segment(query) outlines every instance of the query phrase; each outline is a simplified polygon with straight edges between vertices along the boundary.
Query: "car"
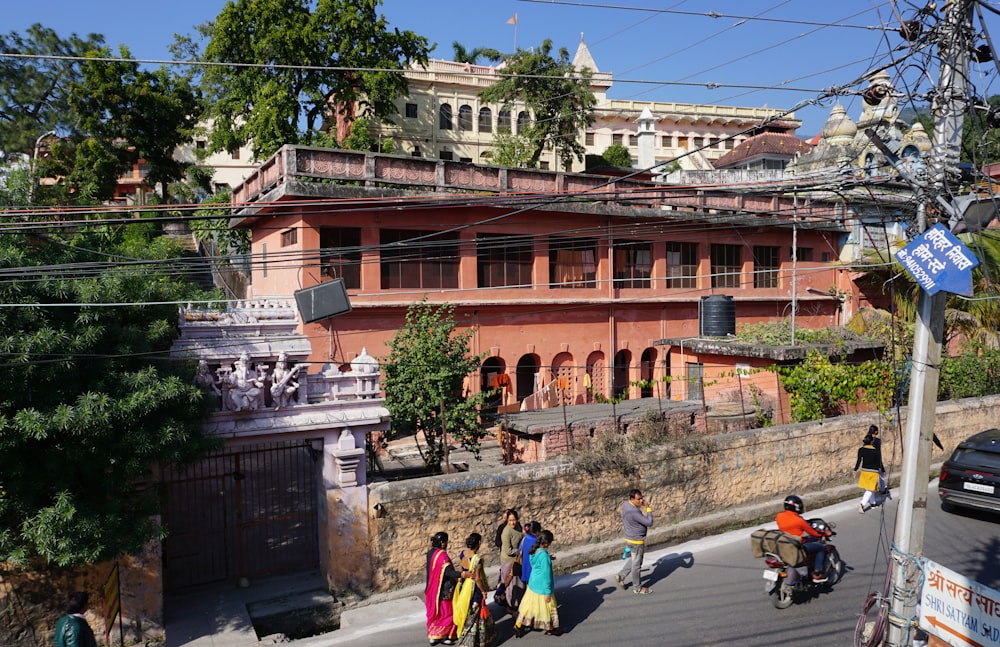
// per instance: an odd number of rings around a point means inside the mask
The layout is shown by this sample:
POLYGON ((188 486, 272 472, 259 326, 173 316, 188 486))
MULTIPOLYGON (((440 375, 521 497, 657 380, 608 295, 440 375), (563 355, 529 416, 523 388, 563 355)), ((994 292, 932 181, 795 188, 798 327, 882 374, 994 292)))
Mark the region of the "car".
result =
POLYGON ((993 428, 975 434, 960 443, 949 458, 942 466, 939 483, 939 492, 943 510, 955 506, 995 512, 1000 512, 1000 429, 993 428))

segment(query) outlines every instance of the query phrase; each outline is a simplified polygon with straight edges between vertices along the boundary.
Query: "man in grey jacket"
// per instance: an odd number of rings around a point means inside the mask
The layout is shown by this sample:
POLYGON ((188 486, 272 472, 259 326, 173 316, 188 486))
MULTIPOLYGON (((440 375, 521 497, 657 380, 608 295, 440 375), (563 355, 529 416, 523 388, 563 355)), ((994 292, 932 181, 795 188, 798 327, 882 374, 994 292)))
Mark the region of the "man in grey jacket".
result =
POLYGON ((640 490, 634 489, 629 492, 629 499, 621 505, 621 513, 626 545, 626 558, 623 567, 616 577, 619 586, 625 589, 625 579, 631 574, 633 592, 640 595, 649 594, 651 590, 641 585, 641 570, 645 549, 645 542, 648 529, 653 523, 652 509, 645 500, 640 490))

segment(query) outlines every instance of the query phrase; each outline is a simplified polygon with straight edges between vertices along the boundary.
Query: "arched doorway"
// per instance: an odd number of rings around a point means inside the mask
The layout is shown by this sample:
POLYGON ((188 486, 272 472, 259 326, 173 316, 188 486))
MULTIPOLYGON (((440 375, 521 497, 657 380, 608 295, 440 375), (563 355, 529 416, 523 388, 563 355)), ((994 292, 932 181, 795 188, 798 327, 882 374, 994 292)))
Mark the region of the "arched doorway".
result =
POLYGON ((601 394, 602 396, 606 394, 606 371, 604 355, 602 351, 595 351, 588 356, 584 381, 585 397, 585 402, 595 402, 594 394, 601 394))
POLYGON ((509 387, 504 388, 502 382, 503 378, 497 379, 501 375, 506 376, 506 366, 504 361, 498 357, 488 357, 483 361, 480 372, 481 376, 480 387, 480 391, 488 391, 499 388, 499 391, 484 404, 483 411, 487 413, 495 413, 499 405, 503 404, 503 396, 509 393, 509 387))
POLYGON ((626 349, 624 349, 617 352, 614 357, 613 373, 612 378, 612 397, 617 398, 623 394, 627 394, 629 390, 629 372, 631 361, 631 352, 626 349))
POLYGON ((653 381, 655 378, 655 367, 657 355, 657 351, 653 348, 648 348, 643 351, 640 361, 640 380, 644 381, 641 388, 640 397, 645 398, 650 398, 654 396, 655 391, 653 381))
POLYGON ((516 397, 518 401, 522 401, 531 395, 535 390, 535 377, 539 370, 540 364, 538 356, 534 354, 525 354, 518 360, 516 372, 516 397))
MULTIPOLYGON (((552 361, 553 376, 557 383, 556 387, 559 391, 559 398, 565 398, 565 404, 572 404, 576 391, 576 386, 574 378, 574 374, 573 355, 567 352, 561 352, 556 355, 552 361)), ((563 402, 560 400, 559 405, 563 402)))
POLYGON ((671 354, 668 350, 663 360, 663 379, 661 383, 663 385, 662 389, 663 389, 662 397, 670 400, 671 392, 671 354))

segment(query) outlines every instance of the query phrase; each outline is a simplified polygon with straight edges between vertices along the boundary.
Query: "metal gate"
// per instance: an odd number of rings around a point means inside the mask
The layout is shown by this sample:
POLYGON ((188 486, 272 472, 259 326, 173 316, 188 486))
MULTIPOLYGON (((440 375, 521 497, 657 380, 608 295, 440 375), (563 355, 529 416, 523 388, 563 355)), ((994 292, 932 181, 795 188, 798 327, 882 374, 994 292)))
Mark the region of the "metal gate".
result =
POLYGON ((190 466, 164 471, 163 519, 168 533, 163 543, 164 587, 170 591, 203 584, 279 574, 318 566, 318 502, 322 452, 309 441, 249 445, 216 453, 190 466))

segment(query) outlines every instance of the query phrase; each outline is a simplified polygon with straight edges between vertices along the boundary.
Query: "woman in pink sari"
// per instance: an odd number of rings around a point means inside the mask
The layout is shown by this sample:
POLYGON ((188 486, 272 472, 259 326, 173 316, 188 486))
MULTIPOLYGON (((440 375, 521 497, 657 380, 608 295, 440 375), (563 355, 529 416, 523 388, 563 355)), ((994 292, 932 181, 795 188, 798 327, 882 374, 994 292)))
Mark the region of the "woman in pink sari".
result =
POLYGON ((438 532, 431 538, 431 547, 427 555, 427 566, 428 580, 425 592, 425 599, 427 626, 427 635, 430 645, 454 645, 457 638, 457 628, 454 622, 453 611, 453 596, 456 585, 467 574, 456 570, 447 552, 448 534, 444 532, 438 532))

